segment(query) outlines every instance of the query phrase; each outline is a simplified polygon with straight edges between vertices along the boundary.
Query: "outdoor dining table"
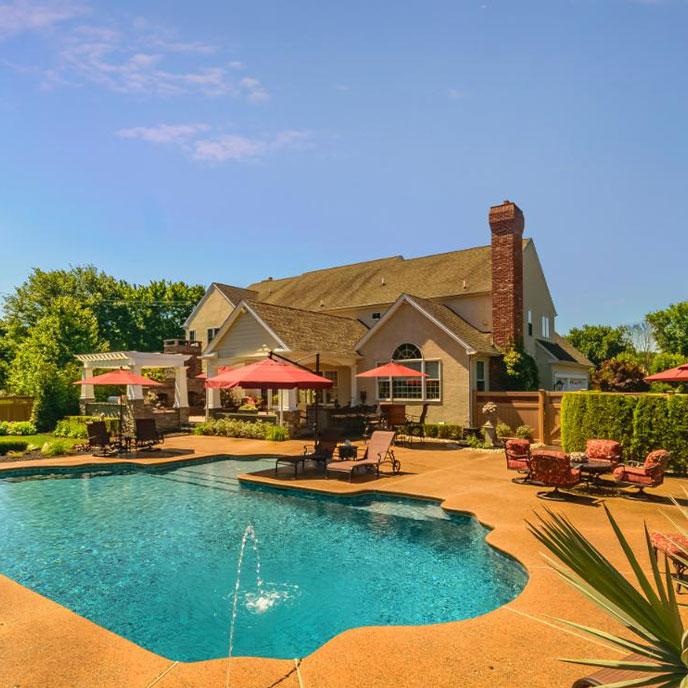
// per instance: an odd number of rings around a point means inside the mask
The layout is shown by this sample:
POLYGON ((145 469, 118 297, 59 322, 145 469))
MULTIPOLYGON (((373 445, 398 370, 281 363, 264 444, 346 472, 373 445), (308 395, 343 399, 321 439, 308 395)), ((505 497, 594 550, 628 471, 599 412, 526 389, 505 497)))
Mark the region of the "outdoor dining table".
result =
POLYGON ((589 460, 584 454, 578 457, 572 455, 571 462, 572 467, 578 468, 586 483, 590 486, 599 486, 603 484, 600 476, 612 472, 616 464, 610 461, 598 460, 589 460))

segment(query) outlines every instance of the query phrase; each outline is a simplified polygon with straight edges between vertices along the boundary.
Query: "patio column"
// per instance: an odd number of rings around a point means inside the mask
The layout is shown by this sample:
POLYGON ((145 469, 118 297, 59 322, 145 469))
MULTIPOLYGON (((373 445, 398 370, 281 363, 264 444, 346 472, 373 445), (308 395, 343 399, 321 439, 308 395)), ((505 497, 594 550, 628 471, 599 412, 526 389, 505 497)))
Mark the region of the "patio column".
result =
POLYGON ((189 408, 188 396, 187 375, 187 371, 186 367, 175 367, 175 395, 174 408, 189 408))
MULTIPOLYGON (((143 400, 143 387, 140 385, 127 385, 127 398, 130 400, 143 400)), ((141 366, 131 366, 130 369, 132 372, 138 375, 142 375, 141 366)))
MULTIPOLYGON (((81 385, 81 392, 80 397, 82 401, 95 400, 94 385, 81 385)), ((84 363, 82 373, 82 380, 92 377, 93 373, 93 369, 90 363, 84 363)))
MULTIPOLYGON (((221 390, 217 388, 206 388, 206 418, 212 417, 212 410, 221 407, 221 398, 220 394, 221 390)), ((217 365, 208 360, 207 362, 206 371, 208 377, 214 377, 217 373, 217 365)))
POLYGON ((351 406, 356 406, 358 403, 358 392, 357 388, 356 367, 355 363, 350 366, 350 379, 351 401, 351 406))

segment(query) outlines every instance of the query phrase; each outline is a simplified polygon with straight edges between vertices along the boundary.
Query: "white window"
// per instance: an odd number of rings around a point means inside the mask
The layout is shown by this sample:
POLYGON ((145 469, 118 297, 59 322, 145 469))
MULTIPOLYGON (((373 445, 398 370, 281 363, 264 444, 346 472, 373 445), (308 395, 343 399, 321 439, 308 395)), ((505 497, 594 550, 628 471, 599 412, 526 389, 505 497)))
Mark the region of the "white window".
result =
POLYGON ((542 316, 541 327, 541 334, 543 337, 548 339, 550 336, 550 320, 548 316, 542 316))
POLYGON ((486 391, 486 366, 485 361, 481 360, 476 361, 476 366, 475 370, 476 374, 475 379, 475 386, 477 391, 486 391))
MULTIPOLYGON (((395 401, 441 401, 441 361, 423 359, 420 349, 416 345, 406 343, 399 346, 395 351, 392 358, 407 367, 425 373, 426 377, 390 378, 377 378, 377 384, 378 400, 395 401)), ((383 361, 377 364, 382 365, 383 361)))
POLYGON ((555 376, 554 391, 576 391, 588 389, 588 378, 583 376, 565 375, 556 374, 555 376))
POLYGON ((207 339, 208 343, 212 342, 219 331, 220 328, 208 328, 207 331, 207 339))
POLYGON ((528 310, 527 313, 527 328, 528 336, 533 336, 533 317, 532 310, 528 310))

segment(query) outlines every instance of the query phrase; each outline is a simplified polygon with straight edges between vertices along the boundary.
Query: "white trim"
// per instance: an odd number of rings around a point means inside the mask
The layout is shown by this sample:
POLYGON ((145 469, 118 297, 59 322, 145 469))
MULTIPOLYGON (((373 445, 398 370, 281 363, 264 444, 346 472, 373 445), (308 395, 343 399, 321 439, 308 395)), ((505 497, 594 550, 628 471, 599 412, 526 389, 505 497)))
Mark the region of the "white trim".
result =
POLYGON ((479 353, 471 347, 453 332, 426 311, 408 294, 402 294, 395 302, 357 343, 355 347, 357 350, 368 342, 369 339, 376 334, 378 328, 382 327, 396 311, 400 308, 403 303, 407 303, 412 306, 455 341, 464 348, 468 356, 479 353))
POLYGON ((278 350, 285 351, 290 351, 289 347, 285 344, 279 336, 266 324, 250 306, 247 302, 242 299, 237 305, 215 336, 213 340, 209 343, 204 352, 204 357, 214 352, 216 345, 226 334, 238 317, 245 313, 250 313, 253 317, 273 338, 280 345, 278 350))
POLYGON ((182 354, 171 354, 148 352, 125 351, 123 352, 107 352, 75 355, 76 359, 83 363, 85 367, 96 368, 116 368, 125 367, 132 368, 136 367, 151 368, 183 368, 192 355, 182 354))
POLYGON ((186 330, 193 319, 209 297, 213 290, 217 290, 227 301, 233 308, 235 305, 224 292, 218 288, 217 283, 213 282, 207 289, 200 301, 196 305, 182 326, 186 330))

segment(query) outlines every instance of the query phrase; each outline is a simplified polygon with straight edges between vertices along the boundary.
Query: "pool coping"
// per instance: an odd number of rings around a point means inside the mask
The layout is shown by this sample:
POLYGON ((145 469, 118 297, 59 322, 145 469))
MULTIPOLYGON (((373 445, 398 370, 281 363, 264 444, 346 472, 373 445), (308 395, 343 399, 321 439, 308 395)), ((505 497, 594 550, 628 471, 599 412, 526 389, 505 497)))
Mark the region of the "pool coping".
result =
MULTIPOLYGON (((385 478, 369 484, 331 480, 329 488, 317 481, 308 486, 292 480, 278 480, 257 474, 240 474, 238 480, 282 490, 294 490, 330 496, 391 496, 432 501, 446 511, 471 516, 488 529, 484 539, 491 547, 519 563, 529 575, 525 588, 511 602, 476 618, 419 626, 358 627, 344 631, 301 660, 306 686, 339 686, 344 675, 351 686, 369 686, 372 675, 378 676, 374 685, 412 686, 431 679, 436 686, 455 686, 456 670, 462 672, 464 686, 505 686, 525 684, 532 686, 571 685, 572 679, 586 673, 584 669, 558 663, 553 658, 563 653, 575 656, 593 656, 588 643, 568 638, 561 644, 559 635, 532 619, 546 611, 613 631, 615 627, 576 594, 559 584, 543 564, 532 538, 523 539, 521 516, 539 505, 529 488, 510 484, 510 476, 494 456, 458 449, 469 470, 485 468, 485 488, 471 476, 450 486, 443 472, 454 471, 460 476, 459 465, 446 467, 443 452, 427 451, 429 464, 436 460, 439 466, 401 478, 385 478), (408 646, 408 654, 391 663, 385 654, 361 652, 368 642, 408 646), (537 673, 533 673, 532 658, 524 657, 521 639, 525 637, 539 649, 541 661, 537 673), (496 511, 493 502, 497 485, 505 489, 503 503, 496 511), (519 508, 510 523, 506 512, 516 504, 519 508)), ((221 677, 226 659, 178 664, 150 652, 0 575, 0 601, 7 591, 22 604, 29 604, 66 619, 83 632, 128 657, 156 667, 155 686, 206 686, 210 677, 221 677)), ((251 441, 225 442, 200 442, 215 450, 191 456, 182 463, 245 457, 277 455, 275 443, 251 441)), ((284 661, 242 657, 231 662, 248 679, 239 685, 269 685, 251 682, 251 676, 282 676, 281 672, 292 672, 285 685, 297 686, 294 668, 284 661)), ((91 469, 132 464, 134 470, 175 466, 180 457, 148 458, 110 461, 91 460, 91 469)), ((641 505, 624 503, 622 509, 630 514, 629 523, 639 523, 638 516, 655 516, 641 505)), ((38 467, 48 469, 75 468, 74 456, 70 461, 41 460, 38 467)), ((128 674, 111 683, 52 683, 58 685, 145 685, 138 681, 131 682, 128 674)), ((0 465, 0 479, 6 471, 38 466, 0 465)), ((98 667, 114 670, 101 653, 96 659, 98 667)), ((581 515, 580 506, 568 504, 563 509, 581 515)), ((84 473, 88 457, 76 462, 84 473)), ((41 657, 36 668, 40 670, 47 660, 41 657)), ((410 461, 415 456, 409 452, 403 458, 410 461)), ((31 627, 31 618, 22 621, 31 627)))

